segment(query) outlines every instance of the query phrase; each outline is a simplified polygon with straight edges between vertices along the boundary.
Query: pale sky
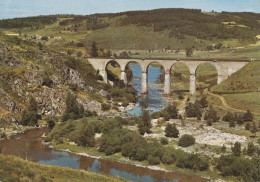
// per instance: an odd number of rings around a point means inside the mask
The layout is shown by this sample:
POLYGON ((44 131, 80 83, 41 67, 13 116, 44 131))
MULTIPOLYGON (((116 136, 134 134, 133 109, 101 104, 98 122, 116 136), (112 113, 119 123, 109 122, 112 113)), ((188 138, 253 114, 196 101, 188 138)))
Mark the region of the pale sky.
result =
POLYGON ((75 14, 86 15, 96 13, 111 13, 127 11, 136 10, 143 10, 163 8, 187 8, 200 9, 203 11, 209 11, 214 10, 219 12, 223 11, 240 12, 253 12, 260 13, 260 0, 0 0, 0 19, 3 19, 17 17, 35 16, 39 15, 62 14, 75 14))

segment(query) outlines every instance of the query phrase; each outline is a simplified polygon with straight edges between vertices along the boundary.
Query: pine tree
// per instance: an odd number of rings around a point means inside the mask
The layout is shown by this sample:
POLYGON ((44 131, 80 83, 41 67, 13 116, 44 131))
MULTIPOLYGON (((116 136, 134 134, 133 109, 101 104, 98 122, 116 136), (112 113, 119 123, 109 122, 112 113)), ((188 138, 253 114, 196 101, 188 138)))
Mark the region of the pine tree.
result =
POLYGON ((178 138, 179 136, 179 131, 176 126, 175 124, 167 124, 166 128, 165 129, 165 136, 168 137, 178 138))
POLYGON ((255 152, 255 147, 253 143, 254 142, 249 142, 248 144, 247 153, 249 156, 253 155, 255 152))
POLYGON ((146 133, 151 133, 151 130, 150 129, 152 128, 150 115, 149 116, 149 111, 143 110, 142 114, 142 118, 140 122, 138 124, 138 129, 140 134, 143 135, 146 133))
POLYGON ((254 133, 256 137, 257 128, 256 124, 257 123, 253 122, 251 127, 250 130, 253 135, 254 133))
POLYGON ((241 154, 241 143, 239 142, 235 142, 234 147, 231 148, 232 150, 233 155, 236 156, 240 156, 241 154))
POLYGON ((254 118, 251 112, 249 111, 251 110, 247 110, 247 111, 243 116, 244 121, 251 121, 249 122, 253 121, 254 118))

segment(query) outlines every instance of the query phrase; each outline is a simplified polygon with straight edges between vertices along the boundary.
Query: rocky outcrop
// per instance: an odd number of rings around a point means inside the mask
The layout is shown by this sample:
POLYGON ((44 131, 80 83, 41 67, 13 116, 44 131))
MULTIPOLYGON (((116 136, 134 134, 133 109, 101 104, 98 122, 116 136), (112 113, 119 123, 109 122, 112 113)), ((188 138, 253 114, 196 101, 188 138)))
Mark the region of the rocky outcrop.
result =
MULTIPOLYGON (((88 85, 82 78, 78 71, 68 67, 64 63, 64 59, 68 59, 59 53, 47 53, 38 52, 28 53, 29 59, 27 57, 23 57, 23 53, 16 52, 13 48, 8 46, 4 43, 0 41, 0 110, 5 111, 9 111, 7 116, 0 115, 2 117, 8 118, 12 121, 16 121, 19 115, 25 107, 29 100, 30 96, 34 97, 38 105, 39 114, 44 115, 61 116, 65 110, 65 99, 68 92, 74 92, 69 88, 73 84, 80 88, 86 93, 93 92, 94 88, 88 85), (45 85, 46 77, 51 83, 51 85, 45 85)), ((82 98, 78 101, 82 103, 85 109, 99 111, 101 110, 101 105, 99 102, 89 99, 82 98)), ((102 92, 102 96, 108 93, 102 92)))

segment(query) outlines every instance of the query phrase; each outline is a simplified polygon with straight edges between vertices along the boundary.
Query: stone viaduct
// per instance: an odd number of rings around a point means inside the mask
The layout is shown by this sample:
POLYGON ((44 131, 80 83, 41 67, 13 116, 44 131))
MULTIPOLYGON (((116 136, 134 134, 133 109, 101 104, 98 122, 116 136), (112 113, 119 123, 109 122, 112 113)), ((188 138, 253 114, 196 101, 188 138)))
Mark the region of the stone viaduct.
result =
POLYGON ((209 63, 213 65, 216 69, 218 75, 217 84, 219 84, 225 80, 231 75, 246 65, 251 61, 231 60, 219 60, 221 61, 215 60, 189 60, 191 59, 183 60, 177 60, 155 59, 131 59, 133 58, 125 59, 103 58, 88 58, 88 60, 97 71, 98 69, 101 76, 106 84, 108 82, 106 69, 109 62, 114 60, 120 65, 121 71, 121 79, 127 84, 127 79, 125 69, 126 71, 126 66, 130 63, 137 63, 141 66, 142 72, 142 93, 148 93, 148 68, 151 63, 160 63, 163 67, 165 72, 164 91, 165 94, 169 94, 171 91, 171 77, 170 75, 172 66, 177 63, 180 62, 184 63, 189 69, 190 73, 190 94, 194 94, 196 90, 196 71, 199 65, 205 63, 209 63))

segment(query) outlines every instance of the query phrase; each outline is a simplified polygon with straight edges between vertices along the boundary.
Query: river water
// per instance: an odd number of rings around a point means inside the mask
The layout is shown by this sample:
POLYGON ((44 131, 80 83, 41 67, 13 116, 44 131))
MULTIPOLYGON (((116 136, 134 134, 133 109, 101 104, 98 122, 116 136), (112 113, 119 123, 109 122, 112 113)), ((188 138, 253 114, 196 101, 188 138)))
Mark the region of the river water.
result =
MULTIPOLYGON (((22 134, 11 137, 12 139, 0 141, 0 146, 2 149, 2 153, 14 155, 39 163, 64 167, 68 167, 76 169, 82 169, 93 172, 107 175, 116 176, 132 181, 139 182, 184 182, 203 182, 207 180, 200 177, 187 174, 182 174, 175 172, 167 172, 140 167, 133 165, 121 163, 116 161, 92 158, 90 157, 75 155, 67 152, 59 151, 44 147, 39 140, 44 133, 46 134, 50 131, 46 129, 35 129, 22 134)), ((149 92, 147 96, 142 96, 147 101, 149 111, 158 111, 165 105, 160 95, 163 90, 154 86, 161 72, 160 68, 149 66, 148 70, 149 92)), ((141 67, 137 64, 131 64, 130 66, 133 72, 133 85, 138 91, 140 94, 141 88, 141 67)), ((139 115, 141 114, 141 109, 138 105, 136 109, 129 111, 129 113, 139 115)))
MULTIPOLYGON (((161 111, 160 110, 165 104, 163 100, 160 96, 161 93, 163 93, 163 86, 161 85, 156 84, 157 81, 161 73, 161 69, 159 67, 149 66, 148 69, 148 87, 149 87, 147 95, 142 95, 139 99, 138 103, 137 104, 137 108, 136 108, 127 112, 130 114, 134 114, 140 116, 141 114, 141 108, 139 105, 139 100, 144 99, 149 107, 147 109, 151 112, 161 111)), ((132 70, 133 74, 133 79, 132 83, 133 87, 137 90, 140 95, 141 91, 142 71, 139 64, 132 63, 131 65, 130 63, 130 69, 132 70)))

